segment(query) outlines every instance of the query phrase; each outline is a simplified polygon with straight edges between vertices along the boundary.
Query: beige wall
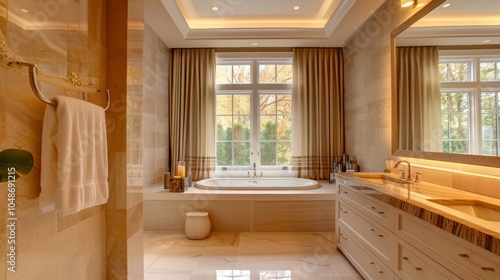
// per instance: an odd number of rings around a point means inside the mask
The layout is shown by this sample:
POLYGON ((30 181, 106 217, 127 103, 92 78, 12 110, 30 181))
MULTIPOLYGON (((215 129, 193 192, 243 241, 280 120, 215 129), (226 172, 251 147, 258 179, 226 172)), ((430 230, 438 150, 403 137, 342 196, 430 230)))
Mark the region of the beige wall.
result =
MULTIPOLYGON (((343 49, 345 60, 345 90, 346 152, 357 158, 363 172, 381 172, 386 168, 385 161, 389 159, 397 160, 391 157, 391 137, 392 139, 391 122, 391 31, 418 11, 421 8, 401 8, 400 0, 388 0, 357 33, 343 49)), ((488 168, 476 165, 459 164, 418 159, 406 158, 415 166, 413 170, 423 172, 422 180, 494 197, 500 198, 500 168, 488 168)))
POLYGON ((169 57, 169 50, 149 26, 146 25, 144 29, 144 85, 142 103, 142 129, 143 141, 142 146, 143 156, 144 186, 148 187, 163 181, 163 174, 167 163, 168 151, 168 106, 167 102, 168 94, 168 79, 169 57))
MULTIPOLYGON (((34 95, 29 85, 27 68, 8 67, 7 63, 14 59, 38 64, 40 71, 54 79, 51 83, 58 86, 47 84, 48 77, 40 76, 42 90, 49 98, 55 94, 81 97, 78 90, 83 87, 73 86, 68 80, 67 75, 74 72, 85 85, 92 76, 99 87, 106 87, 106 76, 104 30, 104 2, 100 0, 82 1, 39 1, 36 9, 27 8, 32 10, 21 18, 19 1, 9 0, 0 0, 0 137, 0 150, 11 148, 25 149, 34 155, 35 165, 30 174, 22 177, 16 181, 16 224, 16 246, 17 268, 15 273, 8 272, 6 265, 6 200, 7 196, 5 183, 0 183, 0 219, 2 224, 0 231, 0 279, 106 279, 106 221, 105 206, 97 206, 66 217, 60 217, 53 211, 42 214, 38 209, 38 198, 40 191, 40 164, 41 134, 45 104, 34 95), (55 24, 58 28, 50 29, 46 26, 39 28, 45 23, 55 24)), ((104 98, 97 93, 94 102, 104 104, 104 98)))
MULTIPOLYGON (((0 0, 0 44, 1 48, 0 79, 0 149, 21 148, 30 151, 35 156, 35 167, 28 176, 24 176, 16 182, 18 199, 17 203, 18 229, 16 233, 18 266, 16 273, 8 273, 6 265, 6 238, 0 238, 0 257, 1 279, 143 279, 142 187, 146 184, 152 184, 161 181, 161 172, 166 161, 166 77, 168 58, 166 47, 159 42, 150 29, 144 31, 143 20, 143 0, 37 1, 38 5, 27 16, 26 22, 19 21, 13 16, 20 8, 15 1, 0 0), (60 94, 83 98, 79 87, 72 86, 66 75, 75 72, 82 81, 93 79, 100 88, 108 88, 111 92, 111 106, 106 112, 109 160, 109 199, 107 204, 89 209, 67 217, 58 217, 53 211, 42 215, 37 208, 39 192, 41 132, 45 105, 32 94, 28 81, 27 69, 10 67, 6 64, 11 60, 25 61, 39 64, 40 74, 42 91, 49 97, 60 94), (140 158, 141 171, 148 170, 147 181, 136 184, 127 182, 128 163, 140 158), (127 141, 134 133, 140 135, 140 153, 136 159, 127 141), (137 105, 141 110, 139 127, 130 126, 128 122, 137 105), (40 17, 58 25, 56 29, 40 28, 40 17), (139 103, 131 102, 138 93, 141 99, 139 103), (28 17, 33 14, 39 15, 38 22, 28 17), (152 126, 150 119, 156 119, 152 126)), ((5 203, 0 203, 0 219, 7 221, 5 203)), ((104 98, 98 94, 88 98, 95 103, 104 104, 104 98)), ((7 198, 6 188, 1 184, 0 197, 7 198)), ((0 235, 5 236, 5 227, 1 226, 0 235)))

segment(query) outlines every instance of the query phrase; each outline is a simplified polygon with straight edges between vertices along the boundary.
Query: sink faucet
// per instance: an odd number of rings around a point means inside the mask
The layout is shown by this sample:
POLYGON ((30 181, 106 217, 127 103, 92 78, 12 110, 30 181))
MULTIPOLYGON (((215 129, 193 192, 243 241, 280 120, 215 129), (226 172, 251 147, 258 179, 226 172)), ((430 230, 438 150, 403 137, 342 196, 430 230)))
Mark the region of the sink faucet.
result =
POLYGON ((394 166, 394 168, 396 168, 402 163, 406 163, 408 167, 408 168, 406 176, 404 176, 404 172, 401 173, 401 179, 405 179, 409 181, 411 180, 411 167, 409 162, 408 161, 400 160, 402 161, 398 161, 394 166))
POLYGON ((256 164, 254 161, 253 166, 253 178, 256 178, 257 177, 256 170, 256 164))

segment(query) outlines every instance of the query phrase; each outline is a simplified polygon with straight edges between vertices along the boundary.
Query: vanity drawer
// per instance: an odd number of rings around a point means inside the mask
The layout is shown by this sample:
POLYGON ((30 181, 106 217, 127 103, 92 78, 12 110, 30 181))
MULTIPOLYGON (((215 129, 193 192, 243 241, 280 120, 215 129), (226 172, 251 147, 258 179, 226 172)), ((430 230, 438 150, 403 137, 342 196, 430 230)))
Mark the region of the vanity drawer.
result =
POLYGON ((366 279, 383 280, 389 280, 393 279, 393 272, 381 261, 360 244, 358 240, 346 229, 341 226, 339 228, 339 247, 358 270, 366 279))
POLYGON ((368 220, 363 217, 360 212, 353 208, 343 202, 339 202, 339 219, 348 226, 362 238, 366 241, 366 246, 371 248, 371 250, 389 266, 391 262, 395 257, 396 247, 396 242, 394 242, 394 234, 378 224, 368 220))
POLYGON ((447 259, 481 279, 500 279, 500 257, 494 254, 444 231, 436 227, 414 217, 405 215, 400 213, 398 230, 401 237, 415 240, 427 246, 427 250, 432 250, 437 254, 447 259))
POLYGON ((367 215, 371 219, 376 221, 384 226, 389 229, 393 229, 393 218, 394 212, 389 205, 382 202, 378 202, 364 196, 358 193, 351 188, 343 185, 339 185, 339 195, 341 199, 343 198, 355 203, 360 206, 364 210, 363 214, 367 215))
POLYGON ((416 249, 405 243, 403 242, 398 244, 398 273, 401 279, 448 279, 452 280, 458 279, 462 279, 428 257, 416 249))

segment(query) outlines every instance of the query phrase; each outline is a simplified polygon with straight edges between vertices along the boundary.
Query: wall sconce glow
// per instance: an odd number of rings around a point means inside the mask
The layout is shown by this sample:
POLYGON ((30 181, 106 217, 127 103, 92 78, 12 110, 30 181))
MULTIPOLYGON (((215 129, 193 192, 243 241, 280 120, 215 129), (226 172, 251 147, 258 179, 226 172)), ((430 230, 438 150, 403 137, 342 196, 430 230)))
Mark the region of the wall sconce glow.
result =
POLYGON ((217 6, 213 6, 212 9, 214 11, 218 11, 219 9, 217 6))
POLYGON ((294 6, 293 9, 295 10, 299 10, 300 8, 300 6, 294 6))
POLYGON ((411 6, 415 4, 415 0, 401 0, 401 6, 403 7, 407 7, 411 6))

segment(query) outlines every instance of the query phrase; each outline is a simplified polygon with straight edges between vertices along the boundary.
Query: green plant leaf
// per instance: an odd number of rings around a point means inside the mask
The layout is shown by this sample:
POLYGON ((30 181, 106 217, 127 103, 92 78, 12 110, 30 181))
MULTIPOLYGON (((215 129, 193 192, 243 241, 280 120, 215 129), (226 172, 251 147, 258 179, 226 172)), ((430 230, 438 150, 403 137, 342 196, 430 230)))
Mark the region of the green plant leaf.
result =
POLYGON ((29 152, 24 150, 16 149, 7 149, 0 152, 0 182, 6 182, 8 179, 9 168, 15 168, 16 178, 20 176, 19 174, 27 175, 31 170, 34 164, 34 160, 33 155, 29 152))

